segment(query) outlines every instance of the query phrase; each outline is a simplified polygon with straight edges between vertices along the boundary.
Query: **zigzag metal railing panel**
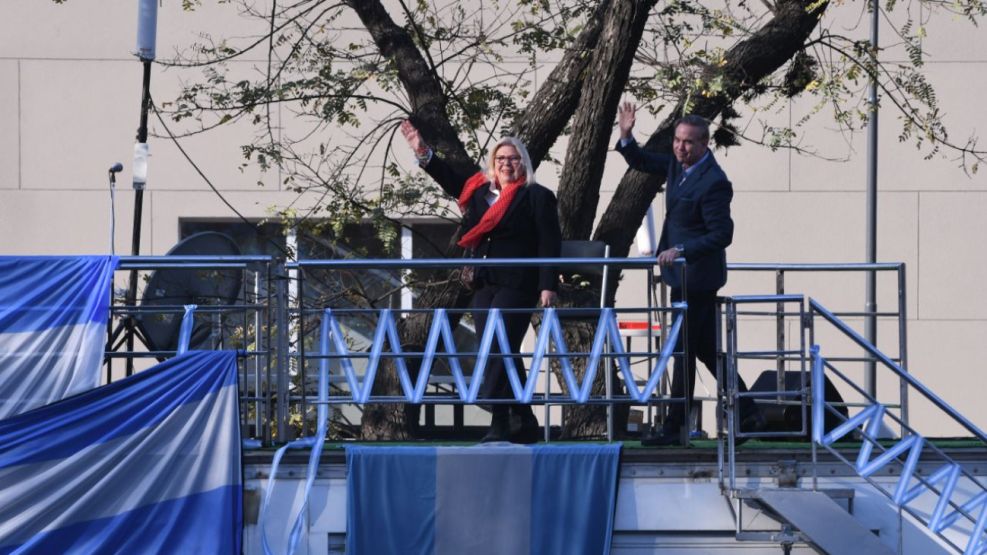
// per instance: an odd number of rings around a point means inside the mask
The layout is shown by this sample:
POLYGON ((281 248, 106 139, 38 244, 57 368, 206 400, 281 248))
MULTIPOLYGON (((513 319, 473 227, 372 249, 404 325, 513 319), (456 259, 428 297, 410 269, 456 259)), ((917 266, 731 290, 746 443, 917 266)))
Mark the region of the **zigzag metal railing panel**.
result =
POLYGON ((548 401, 546 393, 539 399, 535 394, 544 359, 557 359, 569 394, 551 398, 551 402, 569 402, 579 404, 602 400, 590 395, 602 359, 615 360, 628 392, 627 399, 613 397, 607 401, 627 400, 643 404, 653 401, 658 385, 671 357, 685 317, 685 302, 671 306, 675 315, 665 343, 643 386, 639 388, 630 367, 629 357, 619 333, 615 309, 601 308, 589 352, 571 352, 563 336, 562 316, 566 309, 544 308, 534 348, 530 355, 530 373, 523 384, 512 357, 523 354, 510 352, 502 310, 490 308, 477 350, 474 354, 457 352, 447 309, 434 309, 429 335, 422 352, 404 352, 401 347, 394 310, 388 309, 377 310, 377 323, 369 352, 351 352, 347 346, 347 339, 339 320, 340 312, 329 308, 323 312, 323 326, 328 327, 328 344, 320 356, 338 363, 349 390, 349 394, 329 396, 329 403, 346 403, 403 402, 416 403, 457 401, 449 398, 430 399, 425 393, 437 358, 444 357, 448 363, 460 402, 467 404, 482 402, 478 394, 491 356, 501 357, 516 401, 527 403, 548 401), (403 394, 403 398, 373 396, 373 388, 382 360, 386 357, 393 360, 403 394), (572 358, 587 357, 586 370, 581 380, 573 370, 572 358), (476 357, 472 374, 467 378, 459 359, 465 356, 476 357), (410 358, 421 359, 417 377, 413 380, 406 361, 410 358), (366 366, 361 380, 353 363, 354 359, 366 359, 366 366), (499 350, 492 353, 495 340, 499 350))
MULTIPOLYGON (((821 355, 819 345, 811 347, 812 367, 812 432, 813 442, 850 466, 874 487, 955 550, 968 554, 987 553, 987 538, 984 533, 987 526, 987 488, 956 461, 917 432, 886 406, 865 392, 831 364, 821 355), (851 387, 869 403, 860 410, 827 432, 824 424, 827 412, 838 416, 837 411, 825 400, 823 384, 825 376, 836 377, 851 387), (848 460, 836 447, 836 442, 855 432, 859 433, 862 440, 855 462, 848 460), (886 447, 877 439, 886 418, 902 428, 902 439, 886 447), (893 488, 887 488, 874 478, 884 469, 901 466, 898 480, 893 488), (934 502, 931 512, 921 510, 917 505, 920 498, 934 502), (920 462, 935 468, 932 472, 920 473, 917 468, 920 462), (963 528, 964 522, 973 528, 963 528)), ((810 298, 810 310, 832 324, 907 384, 983 443, 987 445, 987 435, 873 346, 838 318, 810 298)))
MULTIPOLYGON (((490 310, 482 337, 473 374, 468 383, 460 365, 446 309, 435 309, 428 341, 423 353, 406 353, 402 351, 393 311, 389 309, 378 310, 378 320, 370 352, 366 355, 350 353, 336 311, 328 307, 324 310, 320 331, 320 352, 318 390, 318 428, 315 435, 290 442, 279 449, 274 456, 259 520, 262 548, 265 554, 273 553, 268 540, 269 503, 272 498, 279 466, 285 452, 294 449, 311 449, 301 505, 287 539, 287 553, 295 553, 301 539, 303 519, 327 433, 331 360, 338 361, 352 393, 345 400, 363 404, 374 402, 373 385, 387 342, 390 347, 406 401, 421 404, 425 399, 425 391, 436 356, 448 356, 461 401, 475 404, 494 340, 498 342, 502 353, 510 353, 503 317, 499 309, 490 310), (417 379, 413 383, 405 360, 406 356, 423 357, 417 379), (361 381, 352 362, 353 356, 367 356, 367 368, 361 381), (437 351, 441 339, 445 352, 437 351)), ((650 400, 673 352, 673 348, 684 319, 686 304, 680 303, 673 306, 675 315, 669 337, 643 389, 638 388, 631 373, 627 354, 623 347, 614 309, 601 309, 586 371, 581 382, 575 375, 569 358, 582 353, 570 353, 562 335, 562 325, 556 308, 545 308, 532 357, 531 372, 526 383, 522 384, 511 358, 505 355, 505 365, 516 399, 527 404, 532 401, 542 362, 546 356, 558 356, 571 395, 569 400, 576 403, 588 403, 592 385, 605 349, 610 348, 633 400, 644 404, 650 400), (557 351, 553 355, 548 352, 551 343, 557 351)))
MULTIPOLYGON (((286 263, 285 267, 290 278, 298 281, 295 296, 299 304, 287 314, 282 323, 286 326, 294 322, 303 335, 291 340, 298 347, 287 356, 292 360, 281 360, 285 369, 292 363, 297 363, 298 378, 303 384, 308 383, 308 359, 319 357, 311 355, 304 333, 314 328, 306 325, 306 319, 316 312, 321 313, 322 309, 313 309, 306 306, 311 300, 305 283, 318 283, 326 276, 334 276, 339 272, 366 271, 411 271, 461 268, 464 260, 455 258, 428 259, 348 259, 302 260, 286 263)), ((611 283, 606 278, 607 270, 620 272, 636 270, 646 273, 649 290, 656 282, 654 274, 656 260, 652 257, 622 258, 603 258, 501 259, 475 259, 470 261, 472 266, 485 268, 508 267, 523 267, 547 265, 565 269, 603 268, 603 283, 611 283)), ((287 395, 278 400, 278 426, 287 421, 289 404, 298 403, 302 414, 307 414, 310 396, 305 393, 299 396, 287 395)), ((661 318, 662 334, 668 328, 663 319, 670 309, 656 307, 654 291, 649 291, 646 310, 635 310, 639 314, 646 314, 649 328, 656 314, 661 318)), ((335 394, 343 387, 349 387, 349 383, 340 383, 340 379, 346 380, 345 376, 333 375, 331 404, 345 404, 354 402, 351 394, 345 398, 335 394)), ((430 394, 422 396, 421 404, 467 404, 461 398, 430 394)), ((404 302, 406 296, 402 295, 400 310, 393 310, 391 317, 395 319, 414 312, 424 312, 404 302)), ((554 395, 534 396, 531 404, 549 404, 572 402, 554 395)), ((407 396, 401 395, 391 397, 375 396, 366 398, 375 403, 408 403, 407 396)), ((381 358, 399 358, 410 360, 425 354, 406 352, 396 356, 394 347, 380 354, 381 358)), ((629 395, 622 398, 607 395, 607 399, 591 398, 588 403, 609 403, 629 401, 629 395)), ((365 376, 357 388, 367 387, 370 392, 373 388, 373 380, 367 380, 365 376)), ((362 310, 353 308, 336 310, 337 323, 342 314, 362 310)), ((353 353, 348 358, 369 360, 367 353, 353 353)), ((370 344, 377 330, 373 330, 360 340, 370 344)), ((309 421, 303 418, 301 425, 303 434, 309 433, 309 421)), ((678 271, 684 271, 684 259, 679 259, 673 267, 678 271)), ((455 353, 457 359, 476 356, 480 353, 455 353)), ((449 309, 448 313, 469 313, 475 310, 449 309)), ((606 372, 607 392, 612 391, 610 387, 611 372, 606 372)), ((413 289, 415 285, 411 282, 402 282, 401 288, 413 289)), ((374 310, 363 310, 365 316, 378 317, 374 310)), ((653 361, 654 353, 649 352, 639 355, 653 361)), ((614 358, 608 353, 604 353, 602 358, 608 362, 614 358)), ((420 380, 416 379, 410 390, 416 390, 420 380)), ((402 393, 408 393, 407 383, 402 383, 402 393)), ((320 307, 332 304, 332 300, 315 305, 320 307)), ((544 357, 555 358, 557 353, 546 353, 544 357)), ((483 401, 486 402, 511 402, 503 399, 483 401)), ((560 309, 560 318, 565 318, 566 309, 560 309)), ((514 356, 530 356, 532 353, 515 353, 514 356)), ((339 359, 341 355, 331 353, 328 357, 339 359)), ((440 332, 438 345, 445 345, 440 332)), ((436 352, 438 356, 446 356, 437 347, 436 352)), ((392 299, 386 302, 393 307, 397 305, 392 299)), ((585 314, 589 309, 580 309, 575 312, 585 314)), ((278 391, 287 391, 288 383, 285 379, 284 388, 278 391)), ((286 371, 279 373, 279 378, 289 375, 286 371)), ((441 382, 449 376, 442 376, 435 381, 441 382)), ((614 309, 621 314, 629 309, 614 309)), ((545 380, 547 388, 551 386, 551 381, 545 380)), ((489 356, 509 356, 490 353, 489 356)), ((442 386, 448 391, 449 383, 442 386)), ((338 364, 334 361, 334 374, 338 364)), ((480 381, 476 379, 475 384, 479 387, 480 381)), ((458 391, 469 391, 460 387, 458 391)), ((453 383, 452 387, 463 385, 453 383)), ((569 353, 573 357, 579 353, 569 353)))

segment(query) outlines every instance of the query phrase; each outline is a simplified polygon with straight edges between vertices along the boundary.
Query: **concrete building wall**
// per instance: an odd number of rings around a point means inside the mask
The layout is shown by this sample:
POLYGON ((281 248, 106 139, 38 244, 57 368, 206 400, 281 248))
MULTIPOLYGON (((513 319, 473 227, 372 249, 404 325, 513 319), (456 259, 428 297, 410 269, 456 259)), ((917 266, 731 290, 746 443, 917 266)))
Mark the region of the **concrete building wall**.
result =
MULTIPOLYGON (((134 50, 135 1, 113 0, 94 5, 90 3, 21 2, 7 7, 0 25, 0 252, 7 254, 104 253, 109 250, 110 212, 106 170, 115 161, 125 162, 116 197, 116 253, 129 253, 133 212, 130 161, 139 112, 141 67, 129 53, 134 50)), ((978 290, 987 279, 987 262, 981 242, 987 228, 987 180, 982 173, 969 175, 942 154, 923 161, 923 152, 897 140, 899 121, 891 110, 882 114, 879 177, 879 260, 906 262, 910 366, 914 374, 981 427, 987 427, 987 411, 977 388, 983 365, 979 341, 987 332, 987 297, 978 290)), ((732 262, 860 262, 865 257, 865 137, 861 134, 846 136, 821 116, 806 137, 820 154, 847 160, 830 161, 749 145, 716 154, 735 185, 734 217, 738 228, 729 255, 732 262)), ((978 100, 987 83, 987 38, 967 23, 946 17, 930 21, 926 72, 936 89, 954 138, 962 143, 967 133, 987 130, 987 117, 978 100)), ((234 218, 178 151, 152 116, 151 162, 145 202, 141 252, 162 255, 179 239, 179 217, 234 218)), ((237 126, 182 140, 182 145, 229 201, 246 217, 261 218, 294 199, 276 174, 262 174, 252 167, 240 171, 240 147, 251 131, 237 126)), ((226 5, 206 1, 196 12, 182 12, 179 1, 163 2, 159 12, 158 54, 163 59, 207 30, 217 36, 240 36, 258 31, 226 5)), ((787 292, 804 292, 840 310, 863 310, 863 279, 790 275, 787 292)), ((173 97, 181 81, 195 75, 156 66, 151 91, 159 101, 173 97)), ((723 294, 773 291, 774 277, 734 274, 723 294)), ((626 167, 618 154, 610 153, 600 209, 601 213, 626 167)), ((642 281, 630 277, 621 285, 620 302, 639 305, 642 281)), ((878 308, 891 311, 895 300, 894 281, 882 277, 878 308)), ((771 117, 786 122, 798 120, 810 106, 797 101, 771 117)), ((860 9, 852 3, 831 7, 839 21, 853 21, 860 9)), ((545 167, 538 174, 550 188, 557 184, 557 169, 545 167)), ((762 341, 773 342, 773 325, 754 324, 762 341)), ((882 323, 881 341, 897 342, 894 327, 882 323)), ((655 124, 642 116, 637 127, 640 138, 655 124)), ((241 60, 233 70, 249 72, 255 60, 241 60)), ((742 370, 751 381, 759 369, 752 366, 742 370)), ((564 156, 565 141, 555 146, 555 156, 564 156)), ((945 433, 961 433, 957 427, 943 423, 945 433)), ((865 30, 850 31, 865 39, 865 30)))

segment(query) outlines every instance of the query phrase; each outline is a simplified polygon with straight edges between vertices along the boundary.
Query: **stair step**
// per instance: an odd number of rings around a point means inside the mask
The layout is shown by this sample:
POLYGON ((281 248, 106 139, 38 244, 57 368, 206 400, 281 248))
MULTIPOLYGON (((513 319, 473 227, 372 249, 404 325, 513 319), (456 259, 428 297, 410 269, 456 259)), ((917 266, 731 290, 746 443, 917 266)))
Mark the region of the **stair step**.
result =
POLYGON ((760 500, 797 529, 815 545, 826 553, 838 554, 849 553, 866 553, 870 555, 894 554, 893 550, 880 541, 878 537, 866 528, 824 491, 816 491, 793 488, 752 490, 746 493, 748 497, 760 500))

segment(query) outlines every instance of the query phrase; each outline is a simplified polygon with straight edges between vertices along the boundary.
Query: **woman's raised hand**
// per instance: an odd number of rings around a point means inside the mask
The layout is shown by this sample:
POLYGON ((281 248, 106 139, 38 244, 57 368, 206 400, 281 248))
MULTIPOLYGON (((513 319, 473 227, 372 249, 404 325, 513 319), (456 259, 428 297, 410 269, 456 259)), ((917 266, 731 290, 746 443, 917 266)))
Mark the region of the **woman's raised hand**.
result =
POLYGON ((428 153, 429 147, 424 143, 418 130, 409 120, 404 120, 399 127, 409 145, 419 158, 424 157, 428 153))

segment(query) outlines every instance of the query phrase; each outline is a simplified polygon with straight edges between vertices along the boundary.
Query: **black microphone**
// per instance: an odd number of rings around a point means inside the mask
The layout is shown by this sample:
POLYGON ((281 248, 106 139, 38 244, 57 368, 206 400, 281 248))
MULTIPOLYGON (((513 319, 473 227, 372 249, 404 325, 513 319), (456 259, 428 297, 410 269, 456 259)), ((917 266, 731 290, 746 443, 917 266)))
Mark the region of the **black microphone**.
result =
POLYGON ((109 168, 109 172, 111 173, 115 173, 119 172, 123 170, 123 166, 122 163, 117 162, 109 168))

